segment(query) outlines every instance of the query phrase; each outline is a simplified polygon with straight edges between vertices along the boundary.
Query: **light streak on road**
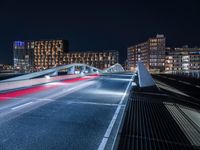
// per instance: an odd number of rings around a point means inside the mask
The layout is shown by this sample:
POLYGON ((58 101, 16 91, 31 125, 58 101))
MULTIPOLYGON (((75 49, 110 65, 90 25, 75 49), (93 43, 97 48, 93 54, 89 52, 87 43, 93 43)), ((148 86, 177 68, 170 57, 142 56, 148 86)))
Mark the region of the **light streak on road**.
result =
POLYGON ((14 91, 10 92, 2 93, 0 95, 0 101, 7 100, 11 98, 15 98, 17 97, 26 95, 39 92, 46 90, 47 90, 58 87, 61 83, 63 85, 67 83, 73 83, 82 81, 96 78, 100 75, 94 75, 92 76, 86 76, 83 78, 76 78, 65 80, 58 82, 54 82, 38 86, 28 88, 14 91))

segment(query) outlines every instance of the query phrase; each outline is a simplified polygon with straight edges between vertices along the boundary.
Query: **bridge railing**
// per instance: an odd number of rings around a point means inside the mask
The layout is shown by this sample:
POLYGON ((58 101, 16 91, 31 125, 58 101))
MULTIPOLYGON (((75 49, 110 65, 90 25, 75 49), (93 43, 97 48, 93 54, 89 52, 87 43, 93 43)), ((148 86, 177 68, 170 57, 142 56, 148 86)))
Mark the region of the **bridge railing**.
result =
POLYGON ((67 79, 79 77, 84 75, 80 72, 80 74, 76 74, 74 68, 78 66, 79 67, 83 67, 83 68, 82 72, 86 72, 83 74, 87 75, 88 74, 92 74, 104 72, 124 72, 124 71, 123 67, 119 64, 116 64, 103 71, 94 67, 85 64, 81 64, 75 63, 77 64, 72 64, 60 66, 58 67, 45 70, 38 72, 28 74, 1 81, 0 84, 0 91, 2 91, 20 88, 28 87, 32 86, 46 83, 51 82, 67 79), (68 69, 70 68, 72 69, 70 74, 61 76, 58 76, 57 72, 60 70, 64 69, 68 69), (46 75, 49 78, 45 78, 46 75), (85 69, 87 68, 88 70, 85 69), (91 71, 88 71, 89 70, 91 71))
POLYGON ((189 77, 193 78, 200 79, 200 71, 190 71, 186 72, 182 71, 174 71, 169 74, 171 74, 180 76, 189 77))

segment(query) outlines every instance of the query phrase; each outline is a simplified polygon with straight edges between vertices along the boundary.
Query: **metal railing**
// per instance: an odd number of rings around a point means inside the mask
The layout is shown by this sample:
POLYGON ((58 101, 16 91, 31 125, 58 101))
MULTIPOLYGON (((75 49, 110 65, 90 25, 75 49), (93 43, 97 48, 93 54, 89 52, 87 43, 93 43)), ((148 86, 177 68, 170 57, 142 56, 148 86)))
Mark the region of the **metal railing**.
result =
POLYGON ((186 71, 188 72, 180 71, 173 71, 169 74, 171 74, 179 76, 189 77, 193 78, 200 79, 200 71, 186 71))

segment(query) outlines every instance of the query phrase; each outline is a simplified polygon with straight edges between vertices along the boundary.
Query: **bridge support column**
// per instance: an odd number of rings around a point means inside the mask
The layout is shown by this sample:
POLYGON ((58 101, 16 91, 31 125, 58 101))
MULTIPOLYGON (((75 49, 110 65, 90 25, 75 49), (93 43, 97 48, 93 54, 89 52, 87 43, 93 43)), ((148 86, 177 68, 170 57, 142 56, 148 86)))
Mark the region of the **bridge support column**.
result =
POLYGON ((54 72, 49 76, 57 76, 58 75, 58 71, 56 71, 54 72))
POLYGON ((85 73, 86 69, 86 66, 82 66, 81 69, 81 73, 85 73))
POLYGON ((72 66, 72 67, 68 69, 68 74, 75 74, 75 66, 72 66))
POLYGON ((93 68, 89 68, 89 73, 91 73, 95 72, 93 68))
POLYGON ((85 73, 91 73, 92 71, 90 67, 86 66, 85 69, 85 73))

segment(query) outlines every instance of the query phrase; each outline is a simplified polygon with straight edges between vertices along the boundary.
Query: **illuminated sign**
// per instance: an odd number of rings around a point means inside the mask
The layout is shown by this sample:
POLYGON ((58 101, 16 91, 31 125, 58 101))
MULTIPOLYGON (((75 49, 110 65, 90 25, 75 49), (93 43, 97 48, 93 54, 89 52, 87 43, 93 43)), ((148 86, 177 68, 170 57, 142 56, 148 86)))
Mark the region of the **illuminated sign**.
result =
POLYGON ((14 43, 15 47, 24 47, 25 46, 25 42, 19 41, 15 41, 14 43))

